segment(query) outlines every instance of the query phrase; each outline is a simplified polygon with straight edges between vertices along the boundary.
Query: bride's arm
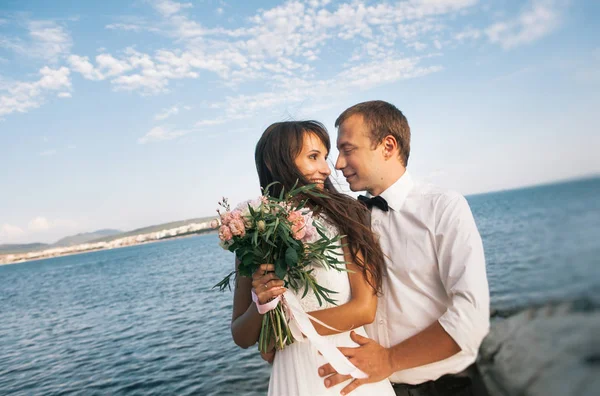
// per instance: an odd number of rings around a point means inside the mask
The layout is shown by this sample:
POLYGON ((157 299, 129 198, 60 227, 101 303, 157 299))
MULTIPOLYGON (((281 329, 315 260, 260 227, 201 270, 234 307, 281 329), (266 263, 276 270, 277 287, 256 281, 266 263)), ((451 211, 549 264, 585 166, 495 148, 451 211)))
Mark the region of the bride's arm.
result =
MULTIPOLYGON (((231 329, 234 342, 240 347, 245 349, 253 345, 258 341, 260 333, 263 315, 259 313, 251 297, 253 279, 248 277, 236 276, 235 283, 231 329)), ((261 273, 254 276, 256 283, 261 285, 269 283, 269 288, 258 293, 259 302, 264 303, 274 297, 283 293, 285 290, 279 287, 284 283, 278 280, 268 282, 275 278, 273 273, 266 273, 272 270, 272 265, 263 264, 258 269, 261 273)), ((236 258, 236 272, 239 264, 239 262, 236 258)))
MULTIPOLYGON (((347 263, 347 269, 351 271, 348 274, 351 290, 351 298, 349 302, 336 307, 310 312, 310 315, 325 323, 330 326, 343 332, 351 330, 374 321, 377 305, 377 296, 373 289, 369 284, 361 268, 353 262, 347 247, 344 247, 344 256, 347 263)), ((313 321, 312 322, 315 328, 320 335, 327 335, 336 334, 338 333, 313 321)), ((359 251, 358 256, 362 260, 362 255, 359 251)))

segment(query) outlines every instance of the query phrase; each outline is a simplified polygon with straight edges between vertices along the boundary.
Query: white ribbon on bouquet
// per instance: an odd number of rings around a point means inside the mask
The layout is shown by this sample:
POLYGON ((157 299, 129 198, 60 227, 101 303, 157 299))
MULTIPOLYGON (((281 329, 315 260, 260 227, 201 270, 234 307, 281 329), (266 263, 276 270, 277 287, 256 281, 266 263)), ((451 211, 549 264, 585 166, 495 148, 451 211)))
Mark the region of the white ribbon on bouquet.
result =
POLYGON ((320 335, 316 330, 310 320, 312 320, 321 325, 337 332, 341 332, 306 313, 302 308, 296 296, 289 290, 283 294, 282 303, 287 307, 287 311, 291 313, 291 317, 287 318, 289 321, 289 327, 292 334, 297 342, 305 342, 304 336, 309 340, 339 374, 350 375, 354 378, 368 378, 367 374, 360 370, 354 365, 340 352, 338 348, 330 343, 327 338, 320 335))

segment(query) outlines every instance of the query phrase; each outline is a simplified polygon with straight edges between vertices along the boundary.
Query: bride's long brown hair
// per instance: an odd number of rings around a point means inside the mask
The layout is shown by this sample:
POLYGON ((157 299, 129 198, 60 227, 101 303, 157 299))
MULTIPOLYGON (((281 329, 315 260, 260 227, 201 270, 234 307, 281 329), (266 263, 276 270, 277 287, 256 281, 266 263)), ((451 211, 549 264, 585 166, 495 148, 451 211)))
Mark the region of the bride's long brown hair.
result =
MULTIPOLYGON (((325 197, 307 193, 308 205, 323 212, 326 216, 338 229, 341 235, 345 235, 346 239, 353 262, 361 268, 369 284, 377 294, 381 291, 383 269, 385 264, 384 257, 378 240, 371 230, 369 213, 365 206, 356 200, 344 194, 338 192, 329 177, 325 181, 324 191, 320 191, 325 197), (358 255, 359 251, 362 255, 362 260, 358 255)), ((274 196, 278 196, 282 188, 288 191, 297 183, 304 185, 311 184, 300 172, 295 164, 295 160, 302 150, 305 135, 312 133, 320 139, 329 152, 331 147, 329 135, 325 127, 317 121, 288 121, 271 124, 264 132, 256 146, 255 153, 255 161, 261 187, 265 188, 274 182, 280 182, 269 187, 269 193, 274 196)))

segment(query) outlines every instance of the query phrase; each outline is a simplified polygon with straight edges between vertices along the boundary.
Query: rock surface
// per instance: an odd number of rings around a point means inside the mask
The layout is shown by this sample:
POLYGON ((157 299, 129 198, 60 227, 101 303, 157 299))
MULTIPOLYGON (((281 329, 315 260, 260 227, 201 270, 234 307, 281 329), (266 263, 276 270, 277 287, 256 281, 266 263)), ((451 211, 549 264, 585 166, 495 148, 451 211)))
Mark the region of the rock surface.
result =
MULTIPOLYGON (((526 309, 506 318, 497 317, 493 319, 490 333, 482 343, 477 364, 480 372, 491 396, 548 396, 552 395, 569 396, 600 396, 600 310, 586 302, 571 302, 526 309)), ((504 316, 501 312, 495 316, 504 316)))

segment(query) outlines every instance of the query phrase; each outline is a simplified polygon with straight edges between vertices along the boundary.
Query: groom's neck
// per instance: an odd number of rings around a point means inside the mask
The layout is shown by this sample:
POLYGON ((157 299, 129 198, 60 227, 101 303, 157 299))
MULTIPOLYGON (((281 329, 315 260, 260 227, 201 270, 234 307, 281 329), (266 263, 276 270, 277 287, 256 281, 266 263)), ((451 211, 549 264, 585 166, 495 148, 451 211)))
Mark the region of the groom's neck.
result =
POLYGON ((404 166, 400 164, 396 164, 395 166, 390 166, 383 170, 377 181, 376 185, 375 185, 368 191, 371 195, 375 196, 379 195, 385 191, 395 183, 405 174, 406 170, 404 166))

